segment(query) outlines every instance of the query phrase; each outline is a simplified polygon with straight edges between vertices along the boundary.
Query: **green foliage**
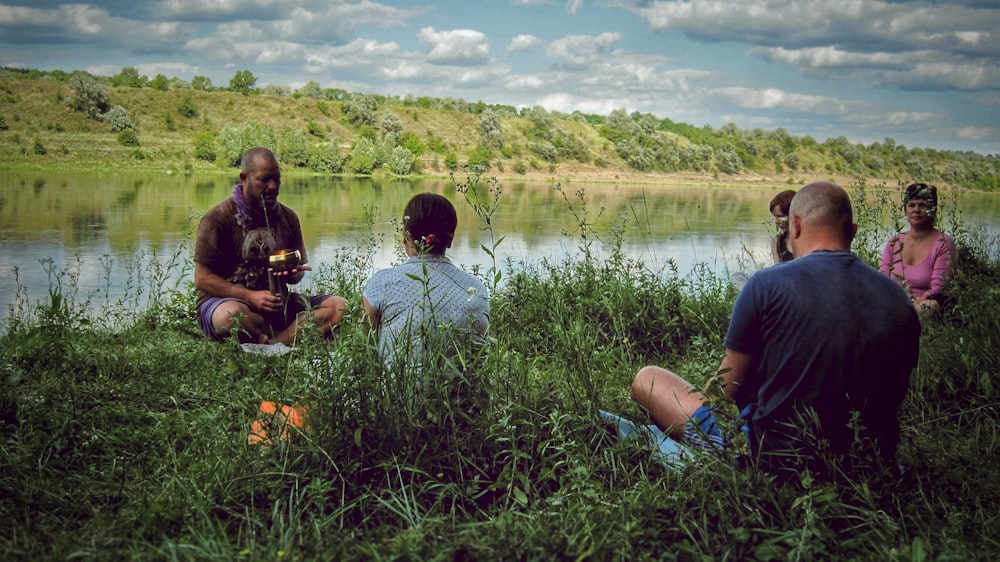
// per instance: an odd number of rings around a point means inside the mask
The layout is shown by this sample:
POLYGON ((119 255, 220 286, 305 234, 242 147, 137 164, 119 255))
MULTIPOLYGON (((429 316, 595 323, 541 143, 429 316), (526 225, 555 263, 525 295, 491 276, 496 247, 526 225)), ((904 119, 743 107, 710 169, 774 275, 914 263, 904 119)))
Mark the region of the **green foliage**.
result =
POLYGON ((210 162, 215 162, 217 155, 217 145, 216 136, 209 132, 200 132, 195 134, 192 140, 194 151, 194 155, 197 159, 210 162))
POLYGON ((243 154, 250 148, 258 146, 269 148, 277 154, 277 136, 271 128, 258 122, 250 121, 242 125, 225 127, 220 133, 217 139, 217 150, 216 159, 232 167, 238 166, 243 154))
POLYGON ((206 91, 212 89, 212 83, 210 78, 205 76, 199 75, 192 77, 191 88, 195 90, 206 91))
POLYGON ((391 172, 397 175, 407 175, 412 171, 415 157, 407 148, 400 146, 396 146, 390 153, 385 164, 391 172))
POLYGON ((299 129, 285 129, 278 137, 276 154, 279 160, 284 166, 299 167, 304 167, 308 166, 310 154, 309 145, 304 134, 299 129))
POLYGON ((323 173, 341 173, 344 168, 345 159, 341 152, 341 149, 337 140, 333 139, 331 143, 326 143, 311 146, 309 150, 309 155, 308 168, 316 172, 323 173))
POLYGON ((121 71, 110 79, 110 85, 118 87, 142 88, 148 83, 148 77, 140 75, 136 67, 132 66, 123 67, 121 71))
POLYGON ((127 109, 120 105, 115 105, 100 117, 110 132, 117 133, 136 128, 132 120, 127 109))
POLYGON ((33 146, 33 150, 34 154, 39 155, 45 155, 48 151, 44 145, 39 137, 35 137, 33 146))
POLYGON ((317 102, 317 108, 321 113, 327 117, 332 117, 332 111, 329 106, 329 104, 325 101, 321 100, 317 102))
POLYGON ((361 137, 352 149, 349 159, 349 168, 356 173, 363 174, 371 174, 385 162, 385 155, 384 150, 380 142, 367 137, 361 137))
POLYGON ((307 125, 307 130, 309 135, 322 139, 325 138, 325 133, 320 125, 315 121, 309 121, 307 125))
POLYGON ((458 160, 457 156, 453 153, 448 153, 445 158, 444 163, 446 167, 449 171, 453 172, 457 169, 458 165, 458 160))
POLYGON ((9 129, 8 125, 7 125, 5 116, 1 114, 0 115, 0 131, 5 131, 9 129))
POLYGON ((245 95, 249 95, 257 93, 257 86, 256 88, 257 77, 249 70, 241 70, 236 72, 230 80, 229 90, 235 92, 245 95))
POLYGON ((414 158, 418 158, 425 152, 426 148, 424 144, 414 132, 407 131, 400 134, 398 141, 399 145, 408 150, 413 154, 414 158))
POLYGON ((97 119, 109 109, 108 102, 108 95, 106 87, 89 74, 80 72, 74 74, 69 83, 72 93, 65 101, 73 110, 83 112, 90 118, 97 119))
POLYGON ((155 90, 161 91, 165 91, 169 89, 170 85, 170 81, 165 75, 161 74, 157 74, 149 83, 149 87, 155 90))
POLYGON ((182 98, 177 110, 180 115, 187 118, 192 118, 198 116, 198 110, 191 95, 187 95, 182 98))
POLYGON ((377 112, 377 106, 374 97, 360 94, 353 96, 342 104, 342 111, 352 125, 359 126, 365 125, 374 126, 376 124, 377 112))
POLYGON ((480 114, 480 127, 481 141, 483 145, 491 149, 499 149, 503 148, 503 134, 499 115, 491 110, 486 110, 480 114))
POLYGON ((140 146, 138 137, 134 129, 123 129, 117 136, 117 140, 120 145, 128 147, 136 147, 140 146))
POLYGON ((468 164, 470 168, 481 167, 485 169, 487 167, 492 156, 491 151, 489 148, 483 145, 477 145, 470 153, 468 159, 468 164))
POLYGON ((383 111, 381 127, 384 135, 394 135, 398 136, 403 130, 402 122, 399 116, 395 112, 389 111, 383 111))

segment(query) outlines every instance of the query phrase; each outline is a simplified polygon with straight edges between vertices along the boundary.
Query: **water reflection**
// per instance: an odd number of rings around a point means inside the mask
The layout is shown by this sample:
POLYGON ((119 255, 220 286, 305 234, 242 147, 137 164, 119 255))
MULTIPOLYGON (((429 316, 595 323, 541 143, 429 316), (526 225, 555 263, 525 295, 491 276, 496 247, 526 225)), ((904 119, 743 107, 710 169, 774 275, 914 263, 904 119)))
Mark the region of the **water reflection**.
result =
MULTIPOLYGON (((237 175, 198 176, 120 173, 6 172, 0 184, 0 318, 6 317, 17 284, 29 292, 31 303, 47 296, 48 278, 39 260, 50 258, 57 267, 78 267, 81 292, 119 290, 129 281, 123 278, 125 265, 143 255, 164 261, 179 252, 189 259, 198 220, 207 209, 230 195, 237 175), (18 283, 13 278, 13 267, 18 268, 18 283)), ((492 219, 495 237, 504 237, 496 253, 499 264, 533 264, 577 254, 585 235, 610 241, 612 228, 624 224, 622 248, 626 254, 642 258, 654 269, 662 269, 671 259, 682 276, 701 263, 719 272, 741 260, 766 264, 771 223, 766 203, 787 184, 748 188, 666 186, 572 183, 555 190, 552 183, 500 182, 501 204, 492 219)), ((366 215, 375 214, 374 233, 381 241, 373 262, 377 269, 398 261, 396 219, 411 196, 419 191, 437 191, 453 200, 459 213, 459 231, 449 254, 459 265, 489 267, 493 263, 480 246, 492 246, 490 234, 451 181, 432 180, 297 178, 285 177, 280 199, 299 213, 311 264, 333 266, 341 248, 353 248, 370 234, 366 215)), ((1000 195, 964 194, 960 203, 965 221, 987 223, 994 233, 1000 229, 1000 195)), ((944 194, 942 206, 946 215, 952 207, 944 194)), ((592 249, 602 250, 599 240, 592 249)))

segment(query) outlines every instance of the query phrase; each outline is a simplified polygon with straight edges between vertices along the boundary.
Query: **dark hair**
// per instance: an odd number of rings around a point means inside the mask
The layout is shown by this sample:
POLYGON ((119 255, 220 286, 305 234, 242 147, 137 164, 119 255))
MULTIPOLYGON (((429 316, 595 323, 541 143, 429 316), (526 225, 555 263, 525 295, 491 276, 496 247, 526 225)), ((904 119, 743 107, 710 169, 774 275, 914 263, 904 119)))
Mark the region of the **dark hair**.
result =
POLYGON ((793 190, 784 190, 773 197, 768 207, 769 210, 777 206, 780 208, 781 212, 787 216, 788 215, 791 202, 796 192, 793 190))
POLYGON ((446 248, 451 245, 457 225, 457 213, 451 202, 443 196, 433 193, 421 193, 410 199, 404 211, 403 222, 403 229, 418 251, 439 254, 445 253, 446 248))
POLYGON ((914 183, 907 186, 904 193, 904 205, 913 199, 922 199, 929 204, 929 206, 936 209, 937 205, 937 190, 935 186, 922 183, 914 183))

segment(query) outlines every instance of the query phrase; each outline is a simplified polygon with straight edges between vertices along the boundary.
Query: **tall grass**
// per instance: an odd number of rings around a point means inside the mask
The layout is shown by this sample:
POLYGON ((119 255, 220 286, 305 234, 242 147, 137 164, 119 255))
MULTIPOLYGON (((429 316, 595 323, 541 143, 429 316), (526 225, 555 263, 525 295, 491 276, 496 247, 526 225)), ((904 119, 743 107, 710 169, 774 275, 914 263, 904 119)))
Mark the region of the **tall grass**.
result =
MULTIPOLYGON (((807 474, 787 485, 720 459, 704 459, 682 471, 667 471, 636 443, 619 441, 595 414, 601 408, 642 419, 626 392, 633 374, 646 363, 667 364, 695 381, 715 375, 735 289, 707 267, 682 275, 672 263, 653 264, 626 257, 619 244, 640 211, 605 233, 592 231, 585 192, 564 201, 579 222, 577 254, 535 265, 501 263, 503 235, 491 220, 490 206, 503 203, 497 185, 472 175, 460 183, 490 236, 494 267, 482 273, 492 288, 491 343, 484 356, 434 349, 423 374, 435 382, 429 386, 402 372, 385 372, 360 321, 360 290, 379 241, 370 237, 343 251, 342 267, 317 271, 317 289, 350 296, 351 312, 332 340, 308 336, 284 357, 240 352, 237 342, 210 343, 197 334, 191 285, 164 283, 165 271, 189 271, 187 259, 170 258, 160 268, 136 268, 132 298, 76 297, 74 271, 52 271, 49 302, 33 307, 21 303, 4 328, 0 358, 0 554, 13 559, 506 559, 859 559, 868 560, 993 559, 1000 551, 993 529, 1000 523, 1000 426, 994 390, 1000 322, 1000 272, 995 241, 977 235, 973 225, 954 225, 963 266, 953 290, 955 312, 929 327, 902 414, 904 479, 821 481, 807 474), (269 448, 247 444, 247 433, 262 400, 309 405, 311 429, 269 448), (93 298, 103 303, 100 317, 88 312, 93 298)), ((893 189, 860 185, 858 253, 872 260, 891 231, 885 220, 898 210, 893 189)))

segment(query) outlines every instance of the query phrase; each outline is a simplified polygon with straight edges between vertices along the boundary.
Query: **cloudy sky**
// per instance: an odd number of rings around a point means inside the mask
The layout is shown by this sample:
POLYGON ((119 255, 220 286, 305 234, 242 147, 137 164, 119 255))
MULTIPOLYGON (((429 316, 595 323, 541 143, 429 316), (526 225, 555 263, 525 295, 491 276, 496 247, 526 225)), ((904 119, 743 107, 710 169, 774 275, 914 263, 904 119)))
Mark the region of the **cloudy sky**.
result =
POLYGON ((101 0, 72 4, 49 0, 0 0, 0 65, 42 69, 85 70, 110 77, 128 65, 151 77, 159 73, 188 80, 197 75, 209 76, 215 86, 226 86, 237 70, 250 69, 260 85, 277 84, 297 88, 309 81, 354 92, 442 97, 606 115, 615 108, 649 113, 698 126, 733 123, 742 129, 782 129, 822 141, 841 135, 858 144, 891 138, 908 146, 1000 154, 1000 2, 994 0, 427 0, 101 0))

